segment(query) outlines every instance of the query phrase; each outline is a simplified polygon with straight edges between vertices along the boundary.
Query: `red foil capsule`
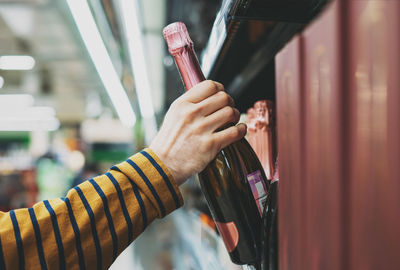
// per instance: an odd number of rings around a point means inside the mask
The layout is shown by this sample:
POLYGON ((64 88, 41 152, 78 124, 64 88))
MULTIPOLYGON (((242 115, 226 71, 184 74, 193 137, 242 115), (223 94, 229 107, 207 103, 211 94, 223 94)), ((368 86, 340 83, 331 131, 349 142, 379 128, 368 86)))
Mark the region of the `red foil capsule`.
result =
POLYGON ((176 22, 164 27, 163 34, 168 46, 170 54, 174 57, 177 67, 180 71, 181 77, 187 91, 197 84, 205 80, 205 78, 198 61, 193 47, 193 43, 189 36, 187 29, 184 23, 180 22, 176 22))

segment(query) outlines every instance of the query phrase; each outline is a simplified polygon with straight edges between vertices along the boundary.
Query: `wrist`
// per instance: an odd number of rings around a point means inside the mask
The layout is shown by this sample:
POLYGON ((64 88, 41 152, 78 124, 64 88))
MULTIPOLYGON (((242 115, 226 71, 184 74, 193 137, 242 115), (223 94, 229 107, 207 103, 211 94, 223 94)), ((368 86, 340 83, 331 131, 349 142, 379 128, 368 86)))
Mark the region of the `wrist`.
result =
POLYGON ((156 145, 150 145, 149 148, 161 161, 168 170, 173 179, 172 179, 175 183, 175 184, 179 186, 187 179, 182 179, 181 175, 177 167, 172 160, 168 150, 161 146, 159 147, 156 145))

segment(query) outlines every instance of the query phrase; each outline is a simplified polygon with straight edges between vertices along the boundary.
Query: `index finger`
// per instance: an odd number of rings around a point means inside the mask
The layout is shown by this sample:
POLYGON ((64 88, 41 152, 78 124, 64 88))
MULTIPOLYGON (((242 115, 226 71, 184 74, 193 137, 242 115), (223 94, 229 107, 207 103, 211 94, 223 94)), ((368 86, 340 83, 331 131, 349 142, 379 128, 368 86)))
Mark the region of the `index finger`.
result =
POLYGON ((208 80, 206 80, 196 85, 184 94, 184 99, 185 99, 190 102, 194 103, 198 103, 220 91, 224 91, 224 86, 220 83, 214 81, 208 80))

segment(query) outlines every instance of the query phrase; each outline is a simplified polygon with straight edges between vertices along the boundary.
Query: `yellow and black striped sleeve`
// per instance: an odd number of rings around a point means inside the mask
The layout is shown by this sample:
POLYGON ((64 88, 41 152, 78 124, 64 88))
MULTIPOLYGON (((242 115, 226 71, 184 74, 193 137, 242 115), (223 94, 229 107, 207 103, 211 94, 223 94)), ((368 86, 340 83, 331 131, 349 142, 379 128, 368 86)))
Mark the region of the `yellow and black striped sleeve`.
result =
POLYGON ((0 270, 7 269, 107 269, 121 252, 156 218, 161 218, 178 208, 183 204, 182 196, 169 171, 154 153, 149 149, 145 149, 117 166, 113 166, 107 173, 89 180, 70 190, 66 197, 39 202, 31 208, 13 210, 7 213, 0 212, 0 270))

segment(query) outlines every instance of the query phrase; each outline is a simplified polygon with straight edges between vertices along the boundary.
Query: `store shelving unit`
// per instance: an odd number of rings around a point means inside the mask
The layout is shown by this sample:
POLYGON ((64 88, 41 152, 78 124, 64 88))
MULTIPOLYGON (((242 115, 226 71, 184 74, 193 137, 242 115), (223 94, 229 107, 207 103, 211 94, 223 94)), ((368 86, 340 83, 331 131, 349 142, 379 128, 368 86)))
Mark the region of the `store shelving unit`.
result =
POLYGON ((400 159, 399 137, 400 133, 399 108, 398 104, 400 79, 397 73, 400 66, 400 5, 399 1, 351 0, 297 0, 271 0, 235 1, 225 1, 212 30, 208 47, 202 58, 203 66, 208 78, 223 82, 227 90, 234 98, 239 109, 244 112, 258 99, 275 99, 277 106, 278 145, 279 151, 279 269, 397 269, 400 264, 400 259, 396 252, 400 247, 400 217, 398 213, 400 202, 398 194, 400 174, 398 163, 400 159))
MULTIPOLYGON (((275 79, 275 56, 295 35, 306 27, 312 19, 316 17, 328 1, 321 0, 286 1, 268 0, 226 0, 218 13, 211 32, 208 44, 202 55, 202 66, 207 78, 223 82, 229 94, 235 99, 237 107, 243 112, 252 106, 255 101, 262 99, 275 99, 276 92, 275 79)), ((277 258, 277 250, 271 247, 270 252, 274 253, 270 259, 277 258)))
POLYGON ((238 108, 242 111, 250 107, 255 100, 262 98, 274 98, 274 86, 273 59, 276 54, 295 34, 303 29, 322 9, 329 0, 308 0, 292 1, 262 0, 225 0, 216 18, 207 46, 202 55, 202 68, 207 78, 223 82, 231 95, 235 98, 238 108), (269 91, 264 90, 269 87, 269 91))

